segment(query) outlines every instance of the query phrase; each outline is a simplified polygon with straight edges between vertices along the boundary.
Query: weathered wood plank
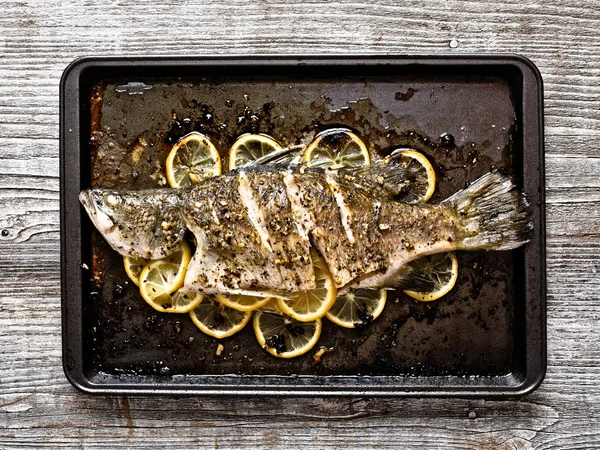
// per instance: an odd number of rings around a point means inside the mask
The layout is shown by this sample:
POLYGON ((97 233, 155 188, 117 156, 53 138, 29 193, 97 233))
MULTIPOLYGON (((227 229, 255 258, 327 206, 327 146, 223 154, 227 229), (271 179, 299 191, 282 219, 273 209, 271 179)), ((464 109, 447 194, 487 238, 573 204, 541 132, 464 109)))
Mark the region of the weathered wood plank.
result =
POLYGON ((596 0, 503 2, 418 1, 406 5, 390 0, 367 3, 351 1, 293 3, 281 0, 183 3, 170 0, 156 4, 129 2, 0 0, 0 361, 0 448, 146 448, 150 447, 209 448, 445 448, 449 449, 512 448, 542 449, 598 448, 600 433, 600 294, 600 57, 600 8, 596 0), (531 58, 541 70, 545 84, 548 251, 548 376, 539 391, 519 401, 440 399, 231 399, 91 397, 76 393, 65 380, 61 370, 58 217, 58 86, 62 70, 77 56, 91 55, 294 53, 362 53, 366 52, 516 52, 531 58))

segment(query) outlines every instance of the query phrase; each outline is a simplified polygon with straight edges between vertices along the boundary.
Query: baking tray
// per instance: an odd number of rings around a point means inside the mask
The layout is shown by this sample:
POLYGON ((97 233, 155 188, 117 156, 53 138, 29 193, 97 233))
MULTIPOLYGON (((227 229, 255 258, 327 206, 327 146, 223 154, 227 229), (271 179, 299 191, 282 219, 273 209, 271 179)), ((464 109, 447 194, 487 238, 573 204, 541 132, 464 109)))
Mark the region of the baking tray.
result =
POLYGON ((158 394, 350 396, 515 396, 529 393, 543 381, 546 362, 545 323, 545 250, 542 80, 536 67, 525 58, 510 55, 410 56, 360 56, 92 58, 78 59, 65 70, 60 85, 61 256, 63 360, 66 376, 75 387, 88 393, 121 394, 152 393, 158 394), (391 296, 382 315, 364 330, 341 329, 325 320, 319 345, 334 349, 317 362, 312 353, 290 360, 280 360, 269 355, 256 344, 251 327, 221 342, 225 350, 217 357, 218 341, 201 334, 186 315, 160 314, 145 304, 124 274, 121 257, 111 250, 93 228, 78 200, 78 193, 91 185, 139 189, 157 185, 170 145, 193 129, 207 134, 224 153, 238 135, 247 132, 265 132, 284 144, 294 144, 331 125, 352 128, 374 152, 383 155, 398 147, 412 147, 422 152, 433 162, 439 179, 433 201, 440 201, 494 167, 512 174, 530 199, 534 225, 532 240, 525 247, 509 252, 459 252, 459 279, 452 293, 432 303, 418 303, 399 293, 391 296))

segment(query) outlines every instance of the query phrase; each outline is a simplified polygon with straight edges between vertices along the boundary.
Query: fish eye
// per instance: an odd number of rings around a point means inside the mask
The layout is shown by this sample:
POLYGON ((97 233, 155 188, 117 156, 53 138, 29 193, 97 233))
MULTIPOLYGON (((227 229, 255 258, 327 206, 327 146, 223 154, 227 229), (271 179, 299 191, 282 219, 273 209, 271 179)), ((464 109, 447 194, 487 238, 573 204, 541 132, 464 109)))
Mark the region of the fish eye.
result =
POLYGON ((111 193, 109 193, 104 195, 103 199, 105 204, 110 207, 114 207, 118 205, 120 200, 117 196, 111 193))

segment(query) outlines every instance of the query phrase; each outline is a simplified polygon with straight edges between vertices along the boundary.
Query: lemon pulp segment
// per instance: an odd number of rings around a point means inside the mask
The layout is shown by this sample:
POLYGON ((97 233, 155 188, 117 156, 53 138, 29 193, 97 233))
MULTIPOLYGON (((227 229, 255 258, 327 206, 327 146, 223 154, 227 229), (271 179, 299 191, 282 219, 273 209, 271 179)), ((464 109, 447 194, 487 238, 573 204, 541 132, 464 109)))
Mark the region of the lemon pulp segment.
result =
POLYGON ((172 294, 183 286, 187 267, 191 259, 191 250, 188 244, 184 240, 178 244, 178 248, 170 255, 162 259, 151 261, 146 264, 141 271, 139 278, 139 283, 140 293, 146 302, 155 309, 162 312, 182 312, 181 309, 185 309, 182 305, 187 302, 198 302, 203 299, 195 294, 180 298, 177 297, 174 302, 172 294))

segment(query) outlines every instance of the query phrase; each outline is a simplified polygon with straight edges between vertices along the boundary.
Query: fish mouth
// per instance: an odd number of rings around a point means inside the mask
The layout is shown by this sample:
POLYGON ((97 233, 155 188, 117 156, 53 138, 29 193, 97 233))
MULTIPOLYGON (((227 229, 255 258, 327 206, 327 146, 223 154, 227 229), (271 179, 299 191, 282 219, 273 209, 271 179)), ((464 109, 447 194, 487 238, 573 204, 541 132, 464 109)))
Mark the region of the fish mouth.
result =
POLYGON ((92 195, 90 191, 89 190, 85 190, 80 192, 79 196, 79 200, 84 207, 88 212, 88 213, 93 214, 96 208, 94 203, 92 199, 92 195))
POLYGON ((94 192, 92 189, 83 191, 79 195, 79 199, 95 227, 106 237, 108 233, 112 232, 115 226, 115 222, 111 216, 105 212, 101 206, 95 200, 94 192))

